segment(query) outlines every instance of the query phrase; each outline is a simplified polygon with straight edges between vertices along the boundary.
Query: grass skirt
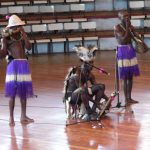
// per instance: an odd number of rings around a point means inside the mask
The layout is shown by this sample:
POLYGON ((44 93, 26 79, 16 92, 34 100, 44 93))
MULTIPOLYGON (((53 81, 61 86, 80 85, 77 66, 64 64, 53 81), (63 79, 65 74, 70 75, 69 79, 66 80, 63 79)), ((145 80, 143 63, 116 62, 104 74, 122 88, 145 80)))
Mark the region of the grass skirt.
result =
POLYGON ((140 74, 138 63, 136 56, 136 52, 134 48, 133 49, 132 45, 119 45, 118 48, 117 56, 118 60, 118 64, 119 78, 122 79, 128 79, 133 77, 134 76, 139 76, 140 74))
POLYGON ((7 66, 6 74, 5 87, 5 96, 8 97, 14 98, 16 95, 20 97, 22 99, 26 99, 33 96, 33 94, 32 81, 30 72, 29 67, 28 61, 25 59, 13 59, 7 66))

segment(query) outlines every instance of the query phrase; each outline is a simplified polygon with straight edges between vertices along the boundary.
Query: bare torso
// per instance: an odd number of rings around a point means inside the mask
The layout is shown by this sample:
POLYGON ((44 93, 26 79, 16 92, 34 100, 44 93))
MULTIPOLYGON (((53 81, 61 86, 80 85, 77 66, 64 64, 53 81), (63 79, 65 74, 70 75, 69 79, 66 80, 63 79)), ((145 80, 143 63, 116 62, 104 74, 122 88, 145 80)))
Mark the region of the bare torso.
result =
POLYGON ((22 39, 21 41, 21 37, 19 37, 20 39, 16 40, 18 38, 14 36, 13 38, 9 39, 7 39, 7 49, 9 53, 10 54, 16 59, 24 59, 25 57, 25 51, 24 42, 22 39))
POLYGON ((0 55, 1 57, 5 57, 7 54, 8 52, 13 58, 18 59, 22 59, 26 58, 25 51, 25 49, 30 50, 31 48, 31 44, 28 38, 27 37, 26 33, 24 32, 23 28, 20 27, 19 33, 18 31, 17 33, 10 35, 12 36, 4 37, 1 39, 2 46, 1 48, 0 55))

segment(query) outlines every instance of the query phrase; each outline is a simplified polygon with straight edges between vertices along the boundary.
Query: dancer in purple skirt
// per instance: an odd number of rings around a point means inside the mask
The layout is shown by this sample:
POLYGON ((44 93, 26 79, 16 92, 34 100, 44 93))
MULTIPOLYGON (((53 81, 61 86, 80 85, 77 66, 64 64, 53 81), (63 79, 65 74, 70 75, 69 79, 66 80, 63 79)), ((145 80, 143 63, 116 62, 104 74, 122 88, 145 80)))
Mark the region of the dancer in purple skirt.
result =
POLYGON ((1 40, 1 45, 2 45, 0 53, 0 57, 3 58, 7 57, 8 61, 6 72, 5 93, 6 97, 10 97, 9 105, 10 113, 10 117, 9 122, 10 126, 14 126, 15 125, 14 118, 14 113, 15 99, 17 95, 20 99, 21 105, 21 117, 20 119, 21 123, 27 123, 34 122, 34 120, 28 117, 27 118, 26 112, 27 98, 31 97, 33 96, 33 92, 31 76, 28 62, 26 58, 25 51, 25 49, 29 50, 31 49, 31 45, 28 38, 27 39, 27 35, 24 31, 23 27, 21 27, 25 24, 17 15, 13 15, 9 17, 9 21, 7 26, 4 30, 3 32, 3 36, 1 40))
POLYGON ((121 22, 121 23, 115 26, 114 29, 115 36, 117 40, 119 45, 118 44, 117 52, 118 66, 119 78, 124 80, 124 93, 126 105, 132 104, 134 103, 138 103, 138 101, 133 100, 131 97, 132 88, 133 82, 133 76, 139 76, 140 74, 139 68, 136 55, 136 51, 133 47, 131 42, 132 40, 131 30, 133 32, 135 36, 139 37, 138 33, 136 33, 134 28, 131 24, 130 19, 130 17, 128 13, 124 11, 118 13, 118 16, 121 22))

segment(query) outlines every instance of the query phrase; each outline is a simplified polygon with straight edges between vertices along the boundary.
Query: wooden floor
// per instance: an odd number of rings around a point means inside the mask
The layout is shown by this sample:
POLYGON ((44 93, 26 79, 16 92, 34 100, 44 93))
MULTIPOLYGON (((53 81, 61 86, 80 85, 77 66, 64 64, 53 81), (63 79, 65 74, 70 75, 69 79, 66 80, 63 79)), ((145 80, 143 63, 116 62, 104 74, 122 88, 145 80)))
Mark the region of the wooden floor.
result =
MULTIPOLYGON (((66 127, 66 116, 64 106, 62 102, 62 97, 63 81, 69 67, 80 63, 75 53, 67 55, 61 54, 44 55, 36 56, 30 56, 29 59, 32 74, 34 90, 37 97, 28 100, 27 114, 36 120, 33 124, 23 125, 20 122, 20 104, 19 99, 16 99, 15 116, 15 127, 10 127, 8 122, 9 118, 8 99, 4 97, 5 64, 3 60, 0 65, 0 138, 0 150, 149 150, 150 148, 150 72, 150 52, 143 55, 138 55, 138 59, 142 76, 134 78, 133 97, 141 103, 130 106, 127 108, 112 108, 110 113, 105 117, 101 121, 103 128, 99 127, 99 122, 94 122, 80 123, 66 127)), ((95 66, 102 67, 107 71, 111 73, 111 75, 107 76, 98 72, 97 70, 93 70, 94 73, 98 82, 105 83, 106 87, 106 94, 109 95, 114 90, 115 82, 115 51, 106 51, 104 52, 98 53, 97 57, 95 61, 95 66)), ((120 101, 123 106, 124 104, 124 99, 121 86, 122 84, 120 81, 120 101)), ((117 103, 117 99, 113 101, 113 106, 115 107, 117 103)))

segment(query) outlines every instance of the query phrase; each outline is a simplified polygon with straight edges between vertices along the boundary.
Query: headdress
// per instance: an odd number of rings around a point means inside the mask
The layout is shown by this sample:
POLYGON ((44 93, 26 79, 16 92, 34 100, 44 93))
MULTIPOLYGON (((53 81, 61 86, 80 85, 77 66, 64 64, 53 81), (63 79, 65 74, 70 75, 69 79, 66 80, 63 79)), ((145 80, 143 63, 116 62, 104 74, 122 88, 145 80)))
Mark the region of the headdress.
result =
POLYGON ((77 54, 80 59, 81 60, 85 62, 89 62, 94 60, 95 58, 96 51, 99 49, 97 47, 93 45, 89 45, 87 48, 80 45, 78 45, 73 48, 77 53, 77 54))

